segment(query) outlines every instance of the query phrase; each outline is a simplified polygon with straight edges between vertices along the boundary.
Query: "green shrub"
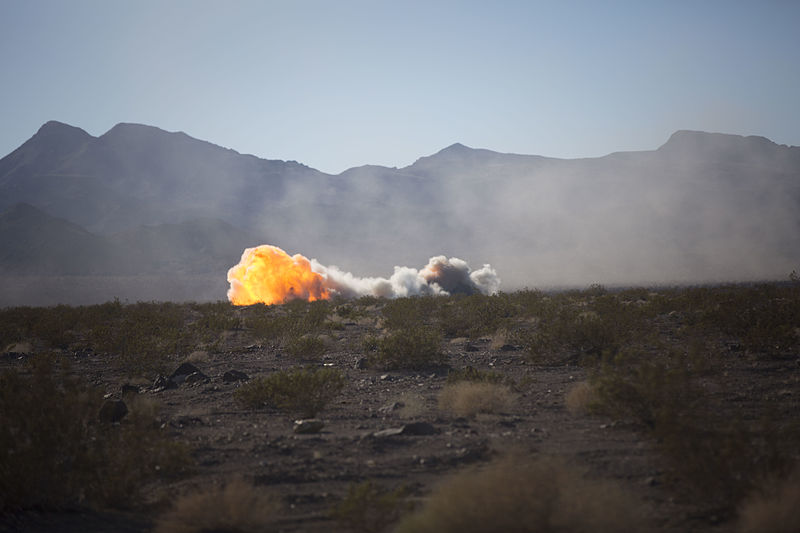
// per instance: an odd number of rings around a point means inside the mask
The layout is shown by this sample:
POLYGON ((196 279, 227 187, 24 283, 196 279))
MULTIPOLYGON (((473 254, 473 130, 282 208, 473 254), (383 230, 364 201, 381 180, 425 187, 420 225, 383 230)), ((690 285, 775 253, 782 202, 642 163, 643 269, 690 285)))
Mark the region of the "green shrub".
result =
POLYGON ((146 413, 133 410, 120 424, 101 423, 97 415, 103 400, 103 391, 88 386, 65 367, 59 367, 53 358, 41 356, 33 359, 25 373, 9 370, 0 375, 0 461, 0 513, 19 509, 40 508, 56 509, 81 505, 125 507, 137 502, 140 488, 147 482, 160 476, 177 474, 189 463, 185 447, 169 440, 146 413))
POLYGON ((247 408, 271 407, 305 418, 313 417, 338 395, 345 384, 345 377, 339 370, 331 368, 307 368, 273 373, 266 377, 261 377, 251 380, 236 391, 235 398, 238 403, 247 408))
POLYGON ((394 490, 384 490, 368 480, 359 484, 351 484, 345 497, 331 509, 331 517, 344 528, 357 533, 379 533, 386 530, 404 514, 412 510, 413 506, 407 501, 408 491, 405 487, 400 487, 394 490))
POLYGON ((316 358, 321 356, 325 353, 326 349, 325 343, 322 339, 315 335, 305 335, 293 338, 288 340, 286 346, 286 350, 292 357, 299 358, 316 358))
POLYGON ((432 322, 434 314, 445 298, 434 296, 417 296, 413 297, 399 298, 387 302, 381 311, 384 319, 384 325, 391 329, 416 329, 432 322))
POLYGON ((370 362, 387 369, 420 369, 442 364, 446 358, 440 347, 442 341, 441 334, 436 330, 430 327, 420 326, 420 327, 397 330, 378 340, 377 352, 370 355, 370 362))

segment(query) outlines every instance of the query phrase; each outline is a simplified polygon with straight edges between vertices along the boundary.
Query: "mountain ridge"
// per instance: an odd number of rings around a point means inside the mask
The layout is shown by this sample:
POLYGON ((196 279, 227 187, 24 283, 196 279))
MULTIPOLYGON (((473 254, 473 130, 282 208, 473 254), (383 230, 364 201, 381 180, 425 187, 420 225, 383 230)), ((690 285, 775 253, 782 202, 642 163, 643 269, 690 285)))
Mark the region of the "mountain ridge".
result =
POLYGON ((367 164, 332 176, 294 161, 262 159, 191 137, 187 134, 134 123, 120 123, 98 138, 67 124, 51 121, 42 126, 33 137, 0 161, 0 212, 22 202, 106 240, 137 234, 143 262, 131 261, 145 272, 207 270, 224 279, 224 264, 204 259, 202 241, 222 243, 225 233, 192 221, 214 218, 246 235, 236 246, 270 243, 362 275, 387 275, 395 265, 422 265, 433 255, 459 256, 477 264, 493 263, 509 287, 605 283, 691 282, 713 280, 772 279, 797 269, 800 262, 800 148, 780 145, 762 137, 679 130, 657 149, 614 153, 600 157, 571 159, 504 153, 454 143, 401 169, 367 164), (199 241, 189 226, 207 231, 199 241))

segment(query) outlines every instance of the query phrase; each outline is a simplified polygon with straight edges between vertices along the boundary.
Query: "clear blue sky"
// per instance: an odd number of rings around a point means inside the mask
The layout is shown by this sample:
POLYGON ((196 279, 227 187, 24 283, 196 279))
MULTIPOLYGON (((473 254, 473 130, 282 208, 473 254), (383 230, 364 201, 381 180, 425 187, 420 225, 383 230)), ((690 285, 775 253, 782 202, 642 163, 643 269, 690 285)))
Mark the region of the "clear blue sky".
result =
POLYGON ((138 122, 185 133, 238 151, 274 159, 296 160, 333 174, 363 164, 403 166, 455 142, 499 151, 562 157, 600 156, 613 151, 655 149, 679 128, 765 136, 781 144, 800 145, 800 1, 491 1, 356 1, 0 0, 0 156, 11 152, 49 119, 70 123, 98 136, 119 122, 138 122))

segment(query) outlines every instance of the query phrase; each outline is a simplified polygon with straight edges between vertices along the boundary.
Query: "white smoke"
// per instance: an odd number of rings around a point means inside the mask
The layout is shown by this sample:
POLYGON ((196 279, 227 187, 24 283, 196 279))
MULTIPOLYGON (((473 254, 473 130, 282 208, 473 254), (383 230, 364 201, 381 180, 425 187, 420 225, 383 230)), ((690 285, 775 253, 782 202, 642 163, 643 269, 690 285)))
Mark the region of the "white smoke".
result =
POLYGON ((431 258, 426 266, 420 269, 408 267, 394 266, 394 272, 389 278, 375 277, 359 278, 334 266, 324 266, 315 259, 311 259, 311 269, 325 278, 325 287, 334 293, 349 298, 369 295, 379 297, 392 298, 422 295, 447 295, 459 293, 466 294, 480 293, 489 295, 498 292, 501 283, 496 271, 488 264, 484 264, 482 268, 472 271, 467 263, 460 259, 437 256, 431 258))

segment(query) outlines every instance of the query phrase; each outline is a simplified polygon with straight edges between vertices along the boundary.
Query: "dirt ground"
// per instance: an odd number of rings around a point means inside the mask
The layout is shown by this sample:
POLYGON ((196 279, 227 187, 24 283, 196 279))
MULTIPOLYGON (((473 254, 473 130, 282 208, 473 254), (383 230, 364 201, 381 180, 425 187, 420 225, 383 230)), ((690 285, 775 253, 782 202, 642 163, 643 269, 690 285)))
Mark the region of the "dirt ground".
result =
MULTIPOLYGON (((351 484, 370 479, 386 489, 407 485, 415 498, 422 499, 447 475, 511 451, 558 457, 595 479, 613 480, 637 499, 653 530, 668 532, 732 532, 733 522, 721 522, 712 510, 673 482, 653 440, 633 425, 594 415, 570 412, 565 405, 565 393, 576 383, 586 379, 585 370, 575 364, 535 365, 520 347, 493 343, 491 338, 444 340, 449 368, 473 367, 501 373, 516 382, 517 401, 509 412, 461 419, 438 409, 436 397, 446 382, 447 369, 423 372, 360 368, 360 341, 375 325, 363 320, 346 323, 327 337, 328 348, 320 363, 343 371, 348 381, 341 395, 318 415, 326 424, 319 434, 295 434, 292 418, 276 410, 245 410, 234 402, 233 395, 240 383, 222 380, 228 370, 242 371, 252 378, 299 364, 277 346, 253 344, 242 332, 227 332, 218 351, 193 355, 194 364, 210 379, 168 390, 155 390, 150 382, 135 382, 141 394, 161 403, 161 423, 171 436, 190 445, 195 465, 190 475, 169 484, 155 483, 145 491, 152 508, 135 512, 29 513, 7 518, 0 525, 1 531, 150 532, 163 504, 190 490, 242 477, 275 494, 283 503, 278 530, 288 532, 323 532, 343 530, 330 516, 331 507, 342 498, 351 484), (379 434, 383 429, 400 428, 413 422, 428 422, 421 434, 379 434)), ((768 401, 782 417, 796 417, 800 407, 800 359, 760 360, 732 356, 723 368, 714 369, 729 385, 723 402, 735 413, 755 409, 768 401)), ((101 354, 70 354, 74 369, 115 398, 121 398, 121 386, 131 382, 101 354)), ((0 358, 0 369, 20 366, 25 357, 8 353, 0 358)))

